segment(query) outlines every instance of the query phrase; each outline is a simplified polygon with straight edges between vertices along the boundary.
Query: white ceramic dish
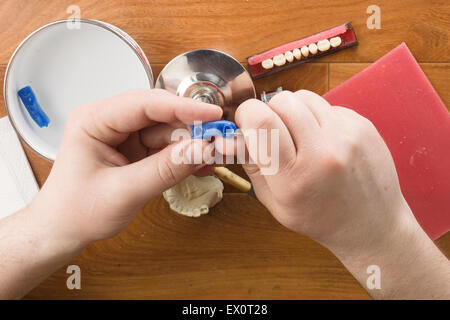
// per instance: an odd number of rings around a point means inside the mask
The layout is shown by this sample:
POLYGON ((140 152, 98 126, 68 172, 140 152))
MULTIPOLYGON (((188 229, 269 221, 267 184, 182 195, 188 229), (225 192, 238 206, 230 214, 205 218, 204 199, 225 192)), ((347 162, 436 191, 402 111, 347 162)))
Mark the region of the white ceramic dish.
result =
POLYGON ((108 97, 130 90, 139 89, 148 89, 153 87, 153 77, 151 68, 145 55, 135 41, 120 29, 104 22, 92 20, 81 20, 79 29, 68 29, 66 19, 45 25, 33 32, 21 43, 11 57, 6 72, 4 83, 4 96, 6 110, 13 126, 20 137, 31 149, 50 161, 55 160, 68 114, 77 106, 108 97), (51 120, 48 127, 40 128, 30 116, 18 96, 17 91, 28 85, 31 86, 41 107, 51 120))

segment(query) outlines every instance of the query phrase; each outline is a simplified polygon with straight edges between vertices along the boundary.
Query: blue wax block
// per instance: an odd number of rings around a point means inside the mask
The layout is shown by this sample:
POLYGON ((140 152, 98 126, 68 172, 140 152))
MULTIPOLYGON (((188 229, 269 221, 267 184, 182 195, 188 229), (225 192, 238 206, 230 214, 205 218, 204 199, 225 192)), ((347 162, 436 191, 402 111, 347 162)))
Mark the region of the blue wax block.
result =
POLYGON ((235 124, 233 122, 224 120, 217 121, 207 122, 197 125, 192 125, 190 126, 192 133, 192 139, 208 139, 214 136, 220 136, 226 138, 233 138, 235 133, 237 129, 235 124))
POLYGON ((31 117, 39 127, 47 127, 51 121, 46 114, 41 108, 31 87, 27 86, 18 91, 18 94, 26 109, 31 117))

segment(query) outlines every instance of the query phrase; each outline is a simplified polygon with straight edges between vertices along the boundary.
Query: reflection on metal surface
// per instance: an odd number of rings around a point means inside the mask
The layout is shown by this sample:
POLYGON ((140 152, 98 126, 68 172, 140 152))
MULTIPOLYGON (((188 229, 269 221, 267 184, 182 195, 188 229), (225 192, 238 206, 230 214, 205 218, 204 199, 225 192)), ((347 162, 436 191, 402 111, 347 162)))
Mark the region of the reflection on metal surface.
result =
POLYGON ((179 96, 188 97, 221 106, 224 111, 224 119, 234 121, 234 115, 235 111, 240 104, 248 99, 256 97, 255 89, 251 78, 247 71, 239 62, 229 55, 220 51, 208 49, 201 49, 184 53, 176 57, 166 65, 160 74, 156 82, 155 87, 165 89, 179 96))

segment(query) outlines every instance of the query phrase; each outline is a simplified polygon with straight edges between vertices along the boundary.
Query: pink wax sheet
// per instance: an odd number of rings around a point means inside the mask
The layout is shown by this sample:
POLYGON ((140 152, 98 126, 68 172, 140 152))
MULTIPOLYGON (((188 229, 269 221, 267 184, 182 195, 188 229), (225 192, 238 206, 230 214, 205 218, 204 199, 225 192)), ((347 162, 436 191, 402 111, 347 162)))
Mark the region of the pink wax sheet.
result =
POLYGON ((395 162, 403 194, 421 226, 432 239, 436 239, 450 230, 450 114, 409 50, 407 45, 403 43, 364 70, 325 94, 324 98, 332 104, 350 108, 372 121, 387 144, 395 162))

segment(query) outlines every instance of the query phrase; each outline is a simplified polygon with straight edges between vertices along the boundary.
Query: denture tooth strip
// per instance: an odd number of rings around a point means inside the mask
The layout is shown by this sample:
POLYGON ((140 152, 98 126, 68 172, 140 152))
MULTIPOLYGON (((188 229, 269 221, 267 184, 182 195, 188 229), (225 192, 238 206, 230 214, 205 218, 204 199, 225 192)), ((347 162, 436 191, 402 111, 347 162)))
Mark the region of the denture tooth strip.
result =
POLYGON ((285 69, 314 59, 358 44, 351 22, 344 24, 321 32, 296 41, 291 42, 261 53, 252 56, 247 59, 250 73, 254 79, 283 70, 285 69))

